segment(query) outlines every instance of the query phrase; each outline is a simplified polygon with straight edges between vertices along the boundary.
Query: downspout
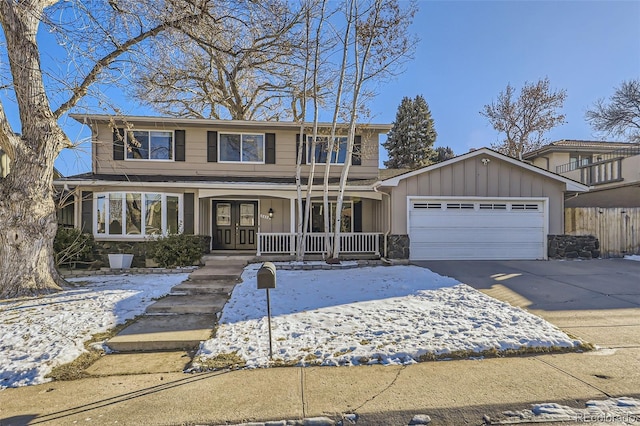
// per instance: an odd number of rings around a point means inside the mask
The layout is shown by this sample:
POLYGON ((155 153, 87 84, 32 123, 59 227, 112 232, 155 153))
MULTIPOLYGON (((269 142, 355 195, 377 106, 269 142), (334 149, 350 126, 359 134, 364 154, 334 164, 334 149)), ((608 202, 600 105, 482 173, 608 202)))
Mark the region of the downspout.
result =
POLYGON ((391 227, 391 203, 390 194, 382 191, 378 191, 378 186, 373 187, 374 192, 375 192, 388 197, 387 220, 387 225, 386 230, 383 235, 384 236, 383 241, 383 254, 382 259, 387 260, 388 252, 388 237, 390 233, 391 227))

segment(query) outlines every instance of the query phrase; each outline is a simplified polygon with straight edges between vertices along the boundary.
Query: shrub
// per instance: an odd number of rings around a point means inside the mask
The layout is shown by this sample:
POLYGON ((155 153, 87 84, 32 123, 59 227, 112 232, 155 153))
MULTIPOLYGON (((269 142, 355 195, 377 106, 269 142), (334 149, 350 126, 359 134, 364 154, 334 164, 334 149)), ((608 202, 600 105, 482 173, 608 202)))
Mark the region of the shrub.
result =
POLYGON ((202 240, 200 236, 183 234, 172 234, 167 236, 162 236, 148 243, 147 256, 153 258, 154 261, 164 268, 190 266, 199 261, 203 253, 202 240))
POLYGON ((93 254, 95 243, 92 235, 87 233, 82 233, 80 229, 73 228, 58 227, 53 246, 54 252, 54 258, 56 266, 58 267, 80 263, 87 264, 93 262, 94 258, 93 254))

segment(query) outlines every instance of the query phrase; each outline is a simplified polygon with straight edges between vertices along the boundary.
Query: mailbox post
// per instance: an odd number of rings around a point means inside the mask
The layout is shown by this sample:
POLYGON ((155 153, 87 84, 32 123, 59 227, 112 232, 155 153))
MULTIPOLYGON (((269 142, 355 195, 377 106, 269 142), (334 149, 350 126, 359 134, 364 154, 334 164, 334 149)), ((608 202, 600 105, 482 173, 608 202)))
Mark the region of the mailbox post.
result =
POLYGON ((257 272, 257 289, 266 289, 267 308, 269 336, 269 355, 270 359, 273 359, 272 346, 271 313, 270 306, 270 298, 269 289, 276 289, 276 266, 271 262, 265 262, 257 272))

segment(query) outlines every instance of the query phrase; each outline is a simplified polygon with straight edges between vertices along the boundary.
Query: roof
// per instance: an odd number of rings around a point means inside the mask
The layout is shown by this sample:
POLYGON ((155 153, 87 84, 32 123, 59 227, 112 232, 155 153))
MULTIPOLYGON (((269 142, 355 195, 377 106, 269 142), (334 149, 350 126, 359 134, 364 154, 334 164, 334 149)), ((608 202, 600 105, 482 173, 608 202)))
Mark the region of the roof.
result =
POLYGON ((383 186, 390 187, 397 186, 400 181, 417 175, 451 165, 464 160, 478 156, 491 156, 502 160, 517 166, 542 175, 548 178, 565 183, 566 187, 566 191, 577 192, 583 192, 588 191, 589 187, 579 182, 527 163, 515 159, 488 148, 481 148, 438 163, 415 170, 378 182, 375 187, 383 186))
POLYGON ((579 140, 559 140, 546 145, 536 150, 528 152, 523 155, 523 159, 531 159, 548 152, 570 152, 577 151, 600 152, 608 152, 628 147, 635 144, 627 142, 597 141, 579 140))
MULTIPOLYGON (((188 118, 153 116, 120 116, 96 114, 70 114, 70 117, 82 124, 98 123, 102 124, 131 122, 129 123, 137 123, 160 124, 173 127, 186 126, 205 126, 235 128, 258 128, 268 130, 284 129, 295 130, 300 128, 300 123, 291 121, 262 121, 228 120, 188 118)), ((360 129, 369 129, 386 133, 391 129, 392 124, 368 123, 361 123, 356 126, 360 129)), ((324 128, 331 127, 333 123, 322 122, 318 123, 319 127, 324 128)), ((309 127, 313 126, 313 122, 304 122, 305 127, 309 127)), ((348 123, 338 123, 340 127, 348 126, 348 123)))
MULTIPOLYGON (((99 184, 146 183, 161 184, 165 183, 186 184, 193 186, 192 184, 211 184, 215 183, 230 184, 295 185, 295 177, 264 177, 248 176, 244 177, 222 176, 205 176, 147 175, 105 174, 99 174, 90 172, 72 176, 64 177, 55 180, 55 184, 71 184, 76 185, 99 184)), ((374 182, 368 179, 352 179, 348 181, 348 186, 364 186, 370 185, 374 182)), ((338 185, 340 178, 332 178, 328 180, 331 185, 338 185)), ((322 185, 323 178, 314 179, 314 185, 322 185)), ((308 179, 302 178, 302 184, 306 185, 308 179)))

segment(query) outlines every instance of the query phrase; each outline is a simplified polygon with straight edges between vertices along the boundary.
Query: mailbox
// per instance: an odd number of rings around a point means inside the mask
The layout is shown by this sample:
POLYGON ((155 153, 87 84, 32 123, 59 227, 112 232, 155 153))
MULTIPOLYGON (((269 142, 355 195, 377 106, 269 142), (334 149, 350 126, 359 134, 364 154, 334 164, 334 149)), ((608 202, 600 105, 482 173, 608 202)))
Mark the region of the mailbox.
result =
POLYGON ((257 289, 272 289, 276 288, 276 269, 275 265, 271 262, 265 262, 262 266, 257 273, 257 289))

